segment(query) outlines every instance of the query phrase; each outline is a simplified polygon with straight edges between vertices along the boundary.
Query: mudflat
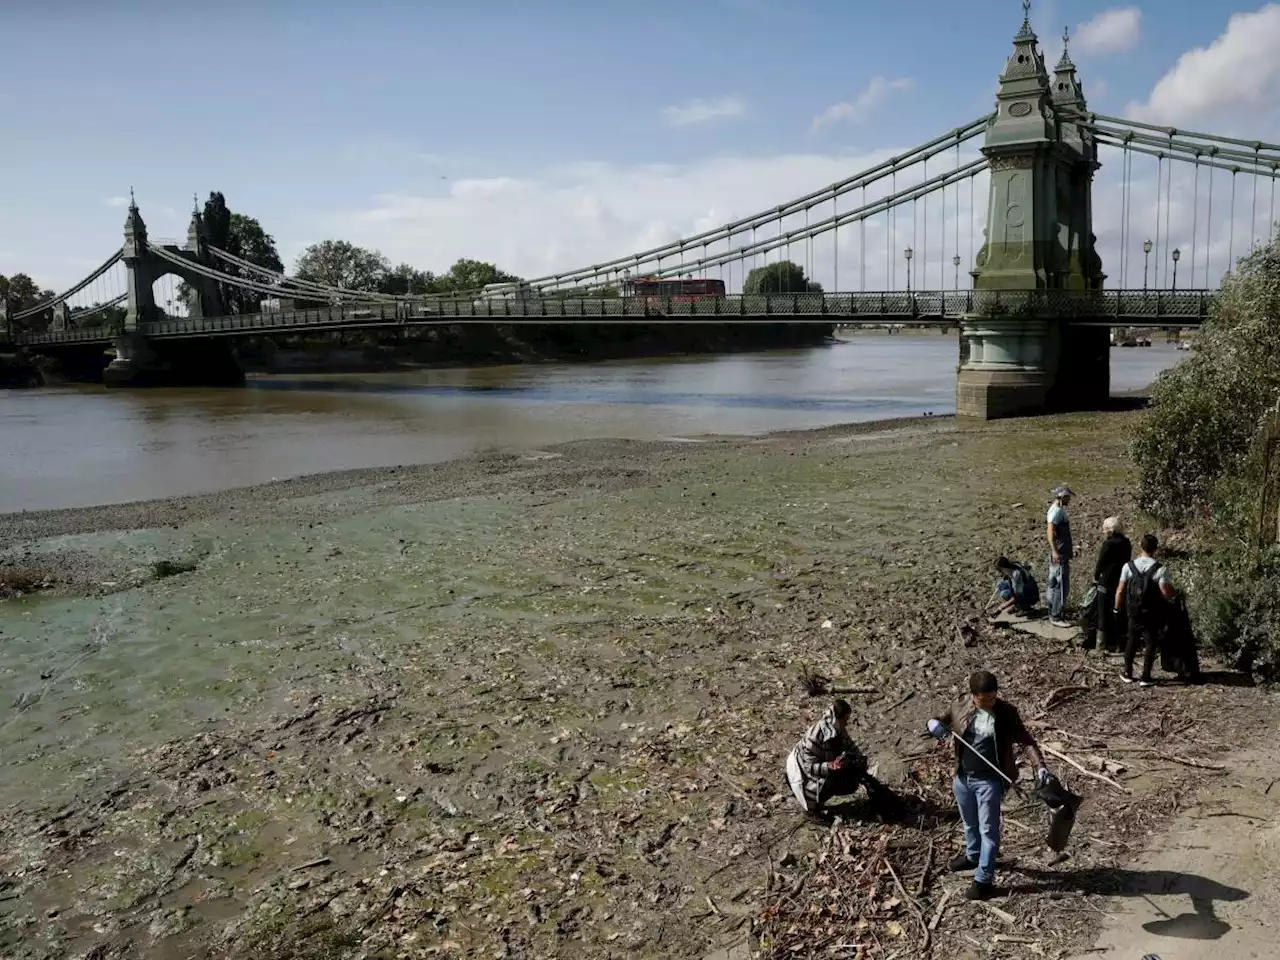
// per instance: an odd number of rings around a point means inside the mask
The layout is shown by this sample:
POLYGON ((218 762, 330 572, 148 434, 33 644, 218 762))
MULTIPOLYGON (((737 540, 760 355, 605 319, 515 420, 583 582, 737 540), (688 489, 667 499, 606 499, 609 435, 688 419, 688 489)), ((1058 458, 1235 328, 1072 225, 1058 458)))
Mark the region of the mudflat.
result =
MULTIPOLYGON (((1243 685, 1138 690, 1120 685, 1115 665, 1059 639, 1032 638, 970 620, 988 597, 998 553, 1043 566, 1044 509, 1053 484, 1070 482, 1083 581, 1103 517, 1119 512, 1136 529, 1126 444, 1138 413, 1107 413, 970 425, 942 417, 743 439, 656 443, 600 441, 436 465, 331 474, 199 497, 0 517, 0 563, 47 589, 0 603, 0 763, 0 946, 7 957, 699 957, 754 934, 766 954, 790 936, 777 920, 821 886, 831 831, 803 822, 783 784, 784 754, 824 707, 797 679, 818 672, 854 704, 853 732, 888 783, 945 797, 946 757, 919 739, 926 718, 959 692, 970 669, 990 667, 1040 735, 1073 758, 1134 746, 1115 787, 1055 765, 1085 799, 1069 862, 1001 902, 1019 928, 951 895, 930 938, 961 957, 1003 935, 1003 956, 1059 955, 1093 941, 1106 872, 1134 857, 1211 763, 1249 736, 1247 718, 1275 712, 1267 695, 1243 685)), ((861 936, 908 938, 950 890, 937 869, 957 848, 954 827, 896 829, 892 849, 910 848, 924 872, 861 936)), ((1008 857, 1032 858, 1039 824, 1031 818, 1027 837, 1009 833, 1008 857)))

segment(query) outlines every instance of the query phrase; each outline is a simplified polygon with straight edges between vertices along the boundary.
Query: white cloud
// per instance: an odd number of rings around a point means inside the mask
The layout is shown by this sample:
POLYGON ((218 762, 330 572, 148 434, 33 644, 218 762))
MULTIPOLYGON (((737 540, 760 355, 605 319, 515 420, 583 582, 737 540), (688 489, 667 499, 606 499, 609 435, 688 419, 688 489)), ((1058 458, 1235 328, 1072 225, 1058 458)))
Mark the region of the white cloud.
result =
POLYGON ((670 125, 678 127, 694 125, 744 116, 746 112, 746 104, 740 98, 729 96, 711 99, 693 99, 682 104, 666 106, 661 112, 670 125))
MULTIPOLYGON (((337 215, 315 229, 381 250, 392 259, 441 272, 459 256, 490 260, 524 277, 548 275, 623 256, 703 231, 806 194, 874 165, 900 149, 861 153, 813 153, 763 157, 716 156, 687 164, 619 165, 587 161, 526 175, 465 182, 435 194, 390 194, 376 197, 368 209, 337 215)), ((1109 288, 1142 287, 1142 239, 1153 238, 1151 287, 1168 286, 1172 278, 1171 249, 1180 248, 1179 288, 1217 284, 1230 261, 1266 234, 1272 208, 1270 181, 1260 180, 1255 204, 1251 178, 1237 178, 1234 213, 1229 173, 1215 174, 1212 225, 1207 223, 1208 176, 1203 169, 1196 186, 1192 166, 1177 166, 1168 195, 1172 203, 1156 234, 1157 160, 1135 155, 1129 224, 1123 245, 1129 249, 1128 266, 1122 264, 1121 156, 1107 148, 1094 190, 1095 228, 1109 288)), ((799 240, 781 254, 803 265, 828 289, 842 290, 900 288, 904 285, 903 248, 912 246, 914 283, 921 289, 954 284, 953 256, 959 253, 961 283, 966 286, 974 254, 981 244, 988 189, 986 174, 900 210, 896 222, 882 215, 841 229, 838 246, 830 232, 811 241, 799 240)), ((725 278, 731 291, 740 288, 743 274, 762 259, 702 272, 725 278)), ((804 213, 789 216, 780 227, 784 234, 805 227, 804 213)), ((900 191, 923 174, 918 165, 896 179, 900 191)), ((928 165, 931 177, 956 163, 953 154, 928 165)), ((811 222, 831 215, 830 200, 812 207, 811 222)), ((869 187, 866 198, 872 202, 889 190, 889 180, 869 187)), ((845 213, 860 204, 860 195, 842 197, 838 209, 845 213)), ((757 240, 778 235, 779 226, 773 223, 757 231, 757 240)), ((749 231, 733 239, 733 249, 751 242, 749 231)), ((719 241, 704 252, 715 256, 730 247, 719 241)), ((967 145, 961 163, 977 156, 967 145)))
POLYGON ((1229 19, 1225 31, 1208 46, 1188 50, 1156 84, 1145 101, 1130 103, 1125 111, 1129 117, 1159 124, 1182 125, 1212 119, 1215 133, 1243 132, 1245 137, 1267 137, 1276 129, 1274 102, 1280 95, 1280 30, 1280 4, 1271 3, 1254 12, 1235 14, 1229 19))
POLYGON ((1089 80, 1085 93, 1089 101, 1099 100, 1105 97, 1108 90, 1108 86, 1104 79, 1099 77, 1094 77, 1089 80))
POLYGON ((856 123, 864 122, 893 93, 911 89, 915 85, 909 77, 890 80, 878 75, 872 78, 864 89, 851 101, 844 101, 831 105, 815 118, 812 123, 812 129, 817 130, 826 125, 842 120, 849 120, 856 123))
POLYGON ((1104 10, 1087 22, 1078 26, 1071 42, 1073 52, 1087 57, 1122 52, 1132 49, 1139 41, 1141 30, 1141 12, 1135 5, 1104 10))
POLYGON ((130 198, 118 195, 104 199, 103 202, 106 206, 114 208, 123 208, 128 206, 130 198))

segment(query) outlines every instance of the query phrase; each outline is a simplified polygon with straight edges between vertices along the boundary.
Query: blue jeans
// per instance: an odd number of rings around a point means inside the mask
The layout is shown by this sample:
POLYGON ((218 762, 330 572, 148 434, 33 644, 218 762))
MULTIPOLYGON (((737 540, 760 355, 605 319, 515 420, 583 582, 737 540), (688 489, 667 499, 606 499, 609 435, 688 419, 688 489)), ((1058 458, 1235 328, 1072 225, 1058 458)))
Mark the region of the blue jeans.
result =
POLYGON ((1061 563, 1049 562, 1047 584, 1047 599, 1050 619, 1061 619, 1069 596, 1070 574, 1070 559, 1064 558, 1061 563))
POLYGON ((966 857, 978 863, 974 880, 985 885, 993 882, 1001 835, 1001 806, 1005 785, 997 780, 961 773, 954 778, 953 789, 964 825, 966 857))

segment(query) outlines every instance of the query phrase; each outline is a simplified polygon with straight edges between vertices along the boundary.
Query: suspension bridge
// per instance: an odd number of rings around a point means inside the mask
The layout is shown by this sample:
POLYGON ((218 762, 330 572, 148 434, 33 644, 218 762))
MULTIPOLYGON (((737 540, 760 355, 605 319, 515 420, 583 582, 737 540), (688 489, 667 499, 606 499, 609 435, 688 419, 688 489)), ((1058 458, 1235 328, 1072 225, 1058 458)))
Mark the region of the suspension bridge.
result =
POLYGON ((528 280, 521 297, 494 300, 475 290, 444 296, 397 297, 293 278, 212 246, 197 207, 185 242, 152 239, 132 196, 121 246, 84 280, 39 305, 5 314, 12 339, 34 353, 109 347, 108 381, 130 382, 151 366, 235 366, 224 345, 238 337, 467 323, 513 324, 864 323, 956 322, 962 330, 956 407, 963 416, 994 417, 1048 409, 1089 409, 1105 403, 1109 390, 1109 327, 1195 327, 1210 314, 1221 274, 1272 234, 1280 145, 1159 126, 1090 112, 1066 36, 1061 59, 1049 70, 1024 1, 1025 16, 999 80, 994 111, 845 179, 757 213, 656 247, 528 280), (1094 179, 1104 153, 1120 161, 1120 197, 1108 206, 1109 234, 1120 236, 1108 289, 1094 229, 1094 179), (797 262, 829 292, 745 293, 748 270, 783 261, 797 262), (631 278, 675 278, 718 275, 726 293, 711 297, 617 296, 631 278), (244 314, 225 311, 223 290, 244 290, 274 307, 244 314), (1150 229, 1150 201, 1133 170, 1155 168, 1154 229, 1150 229), (121 321, 103 325, 101 316, 122 309, 121 321), (1136 249, 1143 254, 1140 287, 1136 249))

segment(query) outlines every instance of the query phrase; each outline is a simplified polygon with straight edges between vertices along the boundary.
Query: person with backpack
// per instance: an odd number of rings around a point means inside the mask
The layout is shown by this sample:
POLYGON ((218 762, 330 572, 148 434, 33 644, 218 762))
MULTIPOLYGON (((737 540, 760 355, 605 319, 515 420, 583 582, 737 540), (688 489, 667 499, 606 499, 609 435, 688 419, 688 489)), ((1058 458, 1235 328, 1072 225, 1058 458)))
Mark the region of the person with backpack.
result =
POLYGON ((1145 687, 1152 685, 1152 672, 1160 638, 1168 619, 1169 604, 1176 596, 1168 570, 1154 557, 1159 545, 1155 534, 1147 533, 1141 539, 1139 556, 1123 566, 1112 612, 1118 617, 1123 609, 1128 612, 1128 635, 1122 679, 1129 684, 1133 682, 1133 666, 1139 643, 1144 647, 1143 669, 1138 683, 1145 687))
POLYGON ((1040 595, 1038 585, 1030 569, 1024 564, 1012 561, 1002 555, 996 561, 995 566, 1000 576, 996 583, 996 589, 988 609, 989 615, 996 616, 1011 610, 1024 614, 1029 613, 1039 603, 1040 595))
POLYGON ((1063 483, 1051 491, 1054 498, 1049 507, 1046 518, 1047 539, 1050 550, 1047 584, 1049 621, 1054 627, 1070 627, 1064 618, 1069 595, 1070 579, 1070 564, 1073 557, 1073 546, 1069 521, 1066 509, 1073 495, 1071 489, 1063 483))

